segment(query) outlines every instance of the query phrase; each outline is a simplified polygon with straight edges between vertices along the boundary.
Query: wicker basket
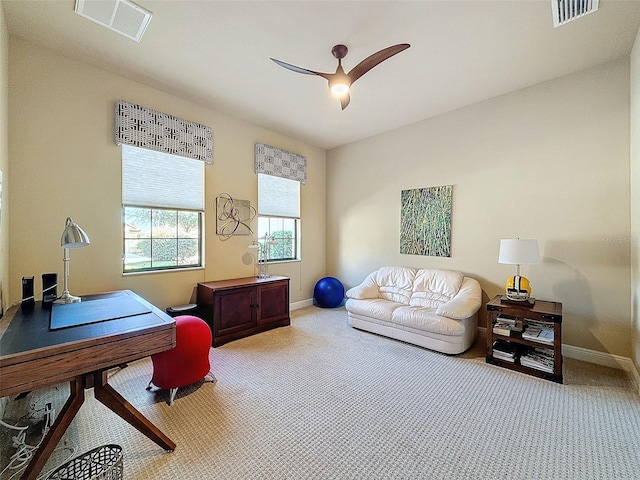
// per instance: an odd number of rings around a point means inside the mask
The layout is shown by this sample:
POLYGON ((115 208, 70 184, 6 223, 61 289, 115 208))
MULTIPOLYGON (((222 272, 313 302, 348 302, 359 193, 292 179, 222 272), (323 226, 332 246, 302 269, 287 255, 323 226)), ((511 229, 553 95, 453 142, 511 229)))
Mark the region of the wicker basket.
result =
POLYGON ((84 454, 73 459, 57 468, 52 474, 47 477, 48 480, 122 480, 123 476, 123 462, 122 447, 114 444, 110 444, 95 448, 84 454))

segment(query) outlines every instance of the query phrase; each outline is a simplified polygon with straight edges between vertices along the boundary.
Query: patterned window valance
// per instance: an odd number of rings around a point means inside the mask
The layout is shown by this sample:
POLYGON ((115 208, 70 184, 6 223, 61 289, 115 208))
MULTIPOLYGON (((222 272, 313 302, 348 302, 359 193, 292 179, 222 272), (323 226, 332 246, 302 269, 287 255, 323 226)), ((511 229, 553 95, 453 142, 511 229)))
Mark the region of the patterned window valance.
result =
POLYGON ((213 160, 213 135, 212 128, 193 122, 172 116, 146 107, 121 100, 115 105, 115 141, 117 145, 126 144, 199 160, 211 164, 213 160))
POLYGON ((306 157, 270 146, 262 143, 255 143, 255 173, 260 173, 298 181, 304 184, 307 178, 306 167, 306 157))

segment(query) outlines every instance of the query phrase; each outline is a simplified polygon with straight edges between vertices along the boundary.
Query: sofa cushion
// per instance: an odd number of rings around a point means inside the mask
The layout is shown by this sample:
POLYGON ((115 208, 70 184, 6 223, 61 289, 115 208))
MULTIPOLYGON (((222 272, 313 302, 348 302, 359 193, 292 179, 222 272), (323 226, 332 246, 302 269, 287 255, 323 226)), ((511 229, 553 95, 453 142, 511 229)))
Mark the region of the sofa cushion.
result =
POLYGON ((437 315, 435 309, 424 307, 412 307, 404 306, 394 310, 392 316, 392 321, 398 328, 407 327, 416 330, 427 332, 453 336, 464 335, 465 331, 465 326, 461 321, 437 315))
POLYGON ((442 304, 437 308, 436 313, 439 315, 455 319, 463 319, 468 318, 476 314, 482 305, 481 288, 477 280, 468 277, 464 277, 462 284, 458 292, 454 298, 447 302, 442 304))
POLYGON ((373 282, 369 275, 362 284, 353 287, 347 290, 345 294, 346 298, 361 299, 375 299, 379 298, 379 293, 378 286, 373 282))
POLYGON ((412 292, 410 299, 408 303, 412 306, 432 308, 436 308, 452 299, 458 292, 462 284, 464 276, 461 272, 449 270, 419 269, 416 274, 412 292))
POLYGON ((349 298, 344 306, 348 311, 359 315, 381 319, 387 322, 391 322, 393 310, 406 305, 382 299, 372 299, 364 300, 349 298))
POLYGON ((398 303, 408 304, 412 294, 414 281, 415 280, 416 270, 412 268, 402 267, 395 267, 382 267, 372 274, 374 282, 378 285, 379 297, 383 299, 398 303))

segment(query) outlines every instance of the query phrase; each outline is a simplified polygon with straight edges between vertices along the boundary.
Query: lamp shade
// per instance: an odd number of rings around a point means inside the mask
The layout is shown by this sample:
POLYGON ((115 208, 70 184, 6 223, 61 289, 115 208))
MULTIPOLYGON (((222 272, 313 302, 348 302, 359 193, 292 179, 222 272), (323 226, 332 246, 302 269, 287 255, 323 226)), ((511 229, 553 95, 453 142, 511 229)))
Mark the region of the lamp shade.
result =
POLYGON ((66 224, 61 237, 61 246, 65 248, 78 248, 86 246, 90 244, 90 240, 86 232, 75 223, 73 221, 69 216, 66 220, 66 224))
POLYGON ((501 239, 500 244, 499 257, 498 262, 502 264, 514 264, 518 265, 523 264, 534 264, 540 262, 537 240, 535 239, 501 239))

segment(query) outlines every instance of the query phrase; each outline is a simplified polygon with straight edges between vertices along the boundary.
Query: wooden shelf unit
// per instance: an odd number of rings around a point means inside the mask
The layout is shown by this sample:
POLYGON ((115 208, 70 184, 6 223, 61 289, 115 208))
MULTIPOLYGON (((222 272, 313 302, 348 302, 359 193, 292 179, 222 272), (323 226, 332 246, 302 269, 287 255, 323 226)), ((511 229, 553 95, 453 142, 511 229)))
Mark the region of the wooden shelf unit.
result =
POLYGON ((486 305, 487 319, 486 330, 487 334, 486 355, 486 362, 559 383, 563 383, 562 366, 562 304, 558 302, 540 300, 536 299, 533 305, 526 302, 520 303, 503 300, 503 295, 497 295, 486 305), (553 344, 545 343, 522 338, 522 333, 512 331, 510 336, 500 335, 493 332, 493 327, 499 315, 506 315, 522 321, 526 327, 528 321, 546 324, 553 327, 554 333, 553 344), (527 347, 552 349, 554 358, 553 373, 520 364, 520 355, 527 347), (493 344, 498 339, 518 346, 515 361, 513 362, 494 357, 493 344))
POLYGON ((234 340, 282 326, 290 325, 289 277, 272 276, 267 278, 250 277, 199 283, 197 289, 198 315, 208 323, 212 332, 212 346, 217 347, 234 340))

